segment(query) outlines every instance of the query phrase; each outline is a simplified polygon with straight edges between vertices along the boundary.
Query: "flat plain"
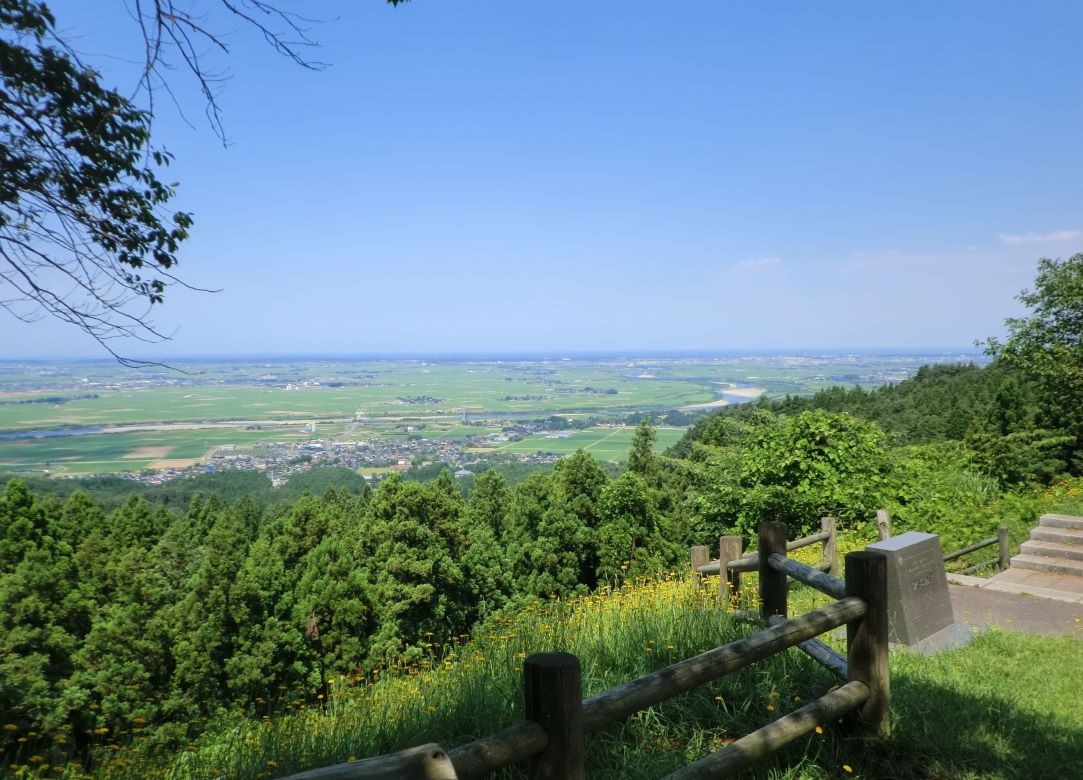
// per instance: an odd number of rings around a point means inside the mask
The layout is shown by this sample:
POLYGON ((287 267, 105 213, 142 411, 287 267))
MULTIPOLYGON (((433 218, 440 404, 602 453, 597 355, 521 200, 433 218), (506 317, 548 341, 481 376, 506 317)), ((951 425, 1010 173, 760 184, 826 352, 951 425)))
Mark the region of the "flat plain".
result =
MULTIPOLYGON (((976 360, 974 355, 944 353, 924 355, 747 355, 724 357, 627 357, 427 359, 289 359, 189 361, 168 369, 129 370, 107 361, 55 362, 0 362, 0 471, 30 471, 72 474, 130 471, 196 462, 217 447, 314 438, 360 440, 375 437, 394 438, 460 439, 499 431, 499 424, 554 416, 616 421, 649 411, 698 410, 759 397, 809 393, 836 384, 872 387, 906 378, 924 363, 976 360)), ((603 460, 623 460, 630 441, 630 429, 594 427, 562 436, 536 435, 498 447, 505 453, 570 452, 581 445, 603 460)), ((679 428, 658 431, 658 447, 663 448, 680 438, 679 428)))

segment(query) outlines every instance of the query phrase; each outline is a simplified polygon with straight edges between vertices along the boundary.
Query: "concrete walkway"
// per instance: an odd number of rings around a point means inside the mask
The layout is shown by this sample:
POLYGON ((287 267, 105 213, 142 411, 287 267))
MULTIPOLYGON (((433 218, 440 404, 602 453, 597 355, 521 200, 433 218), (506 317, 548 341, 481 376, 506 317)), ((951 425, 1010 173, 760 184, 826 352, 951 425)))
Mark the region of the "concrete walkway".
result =
POLYGON ((1039 519, 1039 525, 1030 531, 1030 538, 1020 546, 1020 554, 1012 557, 1010 567, 989 579, 948 573, 949 589, 956 621, 980 626, 995 625, 1002 628, 1043 635, 1067 635, 1083 640, 1083 517, 1044 513, 1039 519))
POLYGON ((1034 591, 1013 592, 989 586, 996 578, 986 579, 967 577, 961 579, 979 580, 984 586, 954 584, 961 578, 949 575, 949 579, 955 581, 949 587, 955 620, 960 623, 978 626, 996 626, 1006 630, 1049 636, 1070 636, 1083 641, 1083 592, 1078 600, 1057 599, 1027 594, 1034 591))
POLYGON ((1027 595, 1079 604, 1083 604, 1083 578, 1047 572, 1022 569, 1009 569, 990 578, 985 578, 948 573, 948 581, 952 584, 1008 593, 1027 595))

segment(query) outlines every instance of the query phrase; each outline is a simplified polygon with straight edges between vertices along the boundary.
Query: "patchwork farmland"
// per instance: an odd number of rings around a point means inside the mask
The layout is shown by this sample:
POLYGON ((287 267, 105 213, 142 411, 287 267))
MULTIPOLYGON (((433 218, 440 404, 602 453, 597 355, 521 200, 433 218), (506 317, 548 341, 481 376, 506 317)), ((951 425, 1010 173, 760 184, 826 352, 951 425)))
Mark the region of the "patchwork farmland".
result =
MULTIPOLYGON (((367 467, 394 464, 392 443, 402 442, 401 456, 412 459, 427 451, 423 442, 462 442, 463 449, 523 458, 568 453, 582 446, 601 460, 623 461, 632 433, 611 424, 631 421, 643 413, 676 410, 702 414, 719 405, 790 393, 807 393, 840 380, 870 387, 905 377, 923 363, 960 360, 959 355, 797 357, 533 359, 503 360, 319 360, 207 361, 179 364, 183 371, 156 369, 134 372, 105 361, 52 363, 0 362, 0 470, 71 475, 185 467, 206 460, 217 447, 258 443, 375 442, 388 457, 367 467), (553 417, 578 423, 570 434, 559 433, 560 424, 537 424, 553 417)), ((656 445, 662 450, 680 438, 679 428, 660 428, 656 445)))

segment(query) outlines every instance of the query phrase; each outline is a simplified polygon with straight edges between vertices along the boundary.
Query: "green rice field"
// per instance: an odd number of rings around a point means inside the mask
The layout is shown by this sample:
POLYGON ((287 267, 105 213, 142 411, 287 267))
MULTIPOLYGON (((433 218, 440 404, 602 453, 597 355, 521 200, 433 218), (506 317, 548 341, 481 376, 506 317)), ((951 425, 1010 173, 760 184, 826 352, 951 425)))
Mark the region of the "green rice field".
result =
MULTIPOLYGON (((583 449, 592 454, 596 459, 622 462, 626 460, 635 430, 635 426, 624 426, 619 428, 599 427, 574 431, 563 434, 541 433, 498 447, 497 452, 528 454, 540 452, 562 455, 569 454, 578 449, 583 449)), ((676 443, 684 434, 685 428, 656 428, 655 451, 661 451, 676 443)))
MULTIPOLYGON (((415 364, 375 368, 362 375, 310 376, 308 385, 257 375, 251 380, 275 385, 216 384, 192 387, 125 387, 110 383, 81 383, 70 390, 41 392, 40 396, 97 393, 97 398, 77 398, 61 404, 0 404, 0 431, 32 430, 68 426, 194 421, 346 420, 370 417, 416 417, 470 413, 528 413, 541 415, 608 410, 664 409, 712 401, 718 396, 709 387, 693 381, 631 377, 627 366, 556 367, 456 363, 427 366, 415 364)), ((13 401, 35 396, 20 390, 7 397, 13 401)))
POLYGON ((57 475, 71 475, 131 471, 174 465, 168 461, 200 460, 215 447, 232 444, 242 446, 262 441, 286 441, 312 437, 301 433, 296 425, 286 428, 249 431, 231 428, 166 431, 146 431, 35 439, 20 439, 0 443, 0 471, 46 470, 57 475))

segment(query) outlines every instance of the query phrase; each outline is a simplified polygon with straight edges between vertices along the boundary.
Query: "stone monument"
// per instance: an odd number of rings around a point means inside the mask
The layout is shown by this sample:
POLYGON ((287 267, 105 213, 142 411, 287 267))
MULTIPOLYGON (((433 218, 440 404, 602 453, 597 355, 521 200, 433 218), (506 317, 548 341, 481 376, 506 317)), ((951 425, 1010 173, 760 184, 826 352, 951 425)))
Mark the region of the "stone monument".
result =
POLYGON ((889 639, 894 644, 906 646, 919 652, 931 652, 960 644, 971 638, 972 632, 954 621, 939 536, 932 534, 917 532, 909 532, 869 545, 867 549, 884 553, 887 560, 887 580, 888 614, 890 626, 889 639))

